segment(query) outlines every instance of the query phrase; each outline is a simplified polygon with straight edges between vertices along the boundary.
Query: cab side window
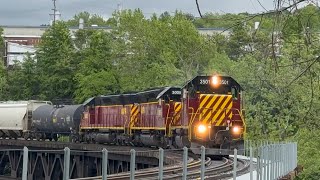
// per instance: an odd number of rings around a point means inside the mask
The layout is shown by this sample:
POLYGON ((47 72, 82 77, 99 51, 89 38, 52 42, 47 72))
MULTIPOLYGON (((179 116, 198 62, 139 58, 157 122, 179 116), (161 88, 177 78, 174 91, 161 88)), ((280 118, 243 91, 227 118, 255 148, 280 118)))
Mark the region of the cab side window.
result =
POLYGON ((232 96, 234 100, 237 100, 238 99, 238 95, 239 93, 236 87, 232 87, 231 90, 232 96))

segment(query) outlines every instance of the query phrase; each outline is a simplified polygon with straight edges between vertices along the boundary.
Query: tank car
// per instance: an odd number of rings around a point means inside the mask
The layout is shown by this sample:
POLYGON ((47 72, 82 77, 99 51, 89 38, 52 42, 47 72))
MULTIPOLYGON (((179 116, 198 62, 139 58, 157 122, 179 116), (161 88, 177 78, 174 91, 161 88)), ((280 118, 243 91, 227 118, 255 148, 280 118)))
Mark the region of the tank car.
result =
POLYGON ((32 119, 35 108, 36 110, 39 106, 44 105, 51 104, 51 102, 47 101, 39 101, 32 100, 28 101, 12 101, 0 102, 0 136, 3 138, 18 138, 22 137, 27 138, 32 134, 32 119))
POLYGON ((200 154, 200 146, 206 146, 206 155, 228 155, 234 152, 231 150, 235 148, 242 150, 243 148, 243 140, 246 129, 243 114, 243 102, 242 98, 243 94, 243 90, 236 80, 228 76, 197 76, 189 81, 183 86, 182 111, 182 120, 184 127, 188 125, 188 138, 191 143, 192 151, 196 154, 200 154))
POLYGON ((54 140, 57 141, 59 135, 70 135, 70 139, 74 140, 78 131, 82 113, 83 113, 83 105, 72 105, 58 106, 46 105, 42 105, 35 109, 33 116, 33 122, 31 128, 35 135, 34 136, 37 140, 44 139, 54 140))

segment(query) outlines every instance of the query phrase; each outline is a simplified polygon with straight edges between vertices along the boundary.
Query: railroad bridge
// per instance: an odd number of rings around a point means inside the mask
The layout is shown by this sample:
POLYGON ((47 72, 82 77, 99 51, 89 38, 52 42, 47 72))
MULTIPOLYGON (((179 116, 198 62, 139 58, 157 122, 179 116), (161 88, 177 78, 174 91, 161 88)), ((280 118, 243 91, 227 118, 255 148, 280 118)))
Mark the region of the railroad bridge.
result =
POLYGON ((221 161, 216 161, 205 156, 206 148, 201 146, 201 157, 188 154, 188 148, 184 147, 183 151, 170 149, 165 150, 136 147, 134 151, 131 146, 110 146, 95 144, 82 144, 58 142, 40 141, 32 141, 0 139, 0 179, 47 180, 65 179, 98 180, 115 179, 120 180, 135 179, 181 179, 185 180, 199 178, 202 180, 207 179, 225 179, 233 177, 234 180, 249 179, 286 179, 294 174, 298 173, 297 164, 297 143, 251 143, 247 143, 244 150, 245 156, 238 156, 237 149, 234 149, 234 155, 221 161), (24 146, 28 147, 21 151, 24 146))
MULTIPOLYGON (((130 150, 133 147, 127 146, 121 146, 121 149, 117 146, 111 146, 96 144, 80 144, 61 142, 39 141, 11 140, 7 139, 0 139, 0 179, 19 179, 22 177, 23 155, 23 147, 25 146, 29 148, 28 157, 28 179, 32 180, 33 179, 41 180, 62 179, 64 168, 64 148, 66 147, 70 148, 70 178, 77 178, 97 176, 101 176, 102 158, 102 149, 105 148, 108 150, 108 174, 112 174, 116 173, 125 172, 130 170, 130 150)), ((137 170, 147 168, 158 166, 158 151, 148 148, 136 147, 136 156, 135 165, 137 170)), ((164 162, 168 165, 176 163, 176 160, 166 157, 164 162)))

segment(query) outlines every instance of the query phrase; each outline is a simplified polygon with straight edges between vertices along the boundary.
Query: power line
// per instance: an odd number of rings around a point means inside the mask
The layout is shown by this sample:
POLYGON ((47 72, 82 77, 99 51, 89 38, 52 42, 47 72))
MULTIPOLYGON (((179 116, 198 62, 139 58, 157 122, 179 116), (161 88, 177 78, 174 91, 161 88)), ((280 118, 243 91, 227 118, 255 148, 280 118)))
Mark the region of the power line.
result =
POLYGON ((291 86, 293 83, 294 82, 298 79, 305 73, 308 71, 306 70, 309 70, 313 65, 314 64, 318 61, 320 60, 320 56, 316 58, 301 72, 301 73, 291 81, 288 83, 287 87, 291 86))
POLYGON ((259 0, 257 0, 257 1, 262 8, 267 11, 268 11, 262 4, 259 0))
POLYGON ((200 10, 199 3, 198 5, 198 0, 195 0, 197 8, 198 11, 201 18, 202 18, 202 14, 200 10))
POLYGON ((306 63, 313 61, 315 60, 313 58, 312 60, 308 60, 300 62, 292 63, 293 64, 280 65, 277 67, 290 67, 295 66, 306 63))

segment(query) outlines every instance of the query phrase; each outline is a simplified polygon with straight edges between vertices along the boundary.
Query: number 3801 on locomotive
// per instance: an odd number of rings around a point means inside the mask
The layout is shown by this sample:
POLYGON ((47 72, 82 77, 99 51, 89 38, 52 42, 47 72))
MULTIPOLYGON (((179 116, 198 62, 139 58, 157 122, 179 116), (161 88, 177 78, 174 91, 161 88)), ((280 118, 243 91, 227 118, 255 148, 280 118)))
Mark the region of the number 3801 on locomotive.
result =
POLYGON ((227 155, 232 153, 232 149, 236 148, 239 150, 243 150, 243 137, 246 131, 243 113, 243 90, 239 84, 231 77, 225 76, 198 76, 184 84, 183 90, 182 105, 183 108, 181 121, 188 126, 188 138, 191 144, 192 150, 195 154, 200 154, 200 146, 206 146, 206 155, 227 155))

